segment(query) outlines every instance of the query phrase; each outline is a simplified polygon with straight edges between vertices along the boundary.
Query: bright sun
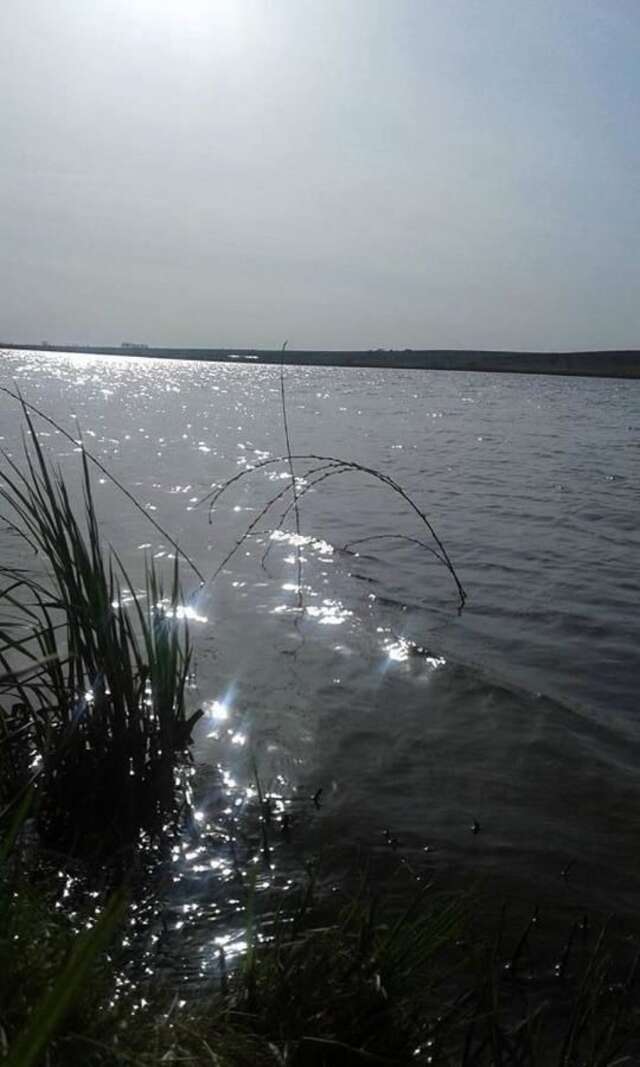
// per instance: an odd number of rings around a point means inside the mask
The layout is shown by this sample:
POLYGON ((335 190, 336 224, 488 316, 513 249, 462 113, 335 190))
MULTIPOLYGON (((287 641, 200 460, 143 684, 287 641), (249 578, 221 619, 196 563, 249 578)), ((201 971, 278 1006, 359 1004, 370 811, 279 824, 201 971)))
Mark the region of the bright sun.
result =
POLYGON ((142 8, 146 16, 168 23, 177 31, 181 24, 194 25, 210 28, 214 27, 223 31, 235 32, 246 20, 248 15, 247 5, 241 0, 138 0, 137 8, 142 8))
POLYGON ((187 39, 192 46, 235 58, 250 51, 262 13, 261 5, 245 0, 133 0, 127 0, 128 10, 132 12, 135 18, 153 27, 156 33, 169 36, 176 41, 187 39))

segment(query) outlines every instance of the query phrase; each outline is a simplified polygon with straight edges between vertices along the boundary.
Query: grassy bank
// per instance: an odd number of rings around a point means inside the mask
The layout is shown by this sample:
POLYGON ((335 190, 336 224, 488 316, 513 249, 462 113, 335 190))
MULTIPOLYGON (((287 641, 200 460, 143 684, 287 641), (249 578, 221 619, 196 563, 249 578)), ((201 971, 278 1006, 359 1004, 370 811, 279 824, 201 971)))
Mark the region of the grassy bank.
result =
POLYGON ((537 926, 545 917, 537 912, 514 933, 502 921, 493 927, 474 914, 474 898, 423 887, 400 912, 388 909, 380 885, 374 893, 365 880, 357 894, 328 902, 309 885, 289 890, 266 934, 248 899, 244 953, 228 961, 219 948, 216 972, 195 991, 158 966, 146 966, 134 981, 125 979, 131 969, 126 906, 116 896, 86 932, 79 934, 63 911, 55 909, 50 886, 36 887, 5 867, 0 912, 0 1025, 8 1066, 90 1064, 99 1067, 177 1063, 223 1067, 388 1064, 575 1065, 601 1067, 637 1063, 639 1053, 638 964, 631 951, 603 928, 570 928, 552 952, 538 943, 537 926))

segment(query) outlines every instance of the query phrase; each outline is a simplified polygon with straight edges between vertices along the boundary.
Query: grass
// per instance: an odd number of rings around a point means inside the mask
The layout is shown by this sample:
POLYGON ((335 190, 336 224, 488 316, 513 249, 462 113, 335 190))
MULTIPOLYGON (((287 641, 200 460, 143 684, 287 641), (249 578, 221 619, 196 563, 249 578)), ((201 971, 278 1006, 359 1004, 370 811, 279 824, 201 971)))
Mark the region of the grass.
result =
POLYGON ((103 546, 87 456, 81 452, 83 513, 79 520, 61 473, 52 469, 41 448, 27 407, 23 410, 30 437, 24 441, 25 467, 21 468, 5 454, 0 491, 10 527, 46 569, 42 577, 0 567, 5 583, 0 593, 4 616, 0 622, 0 740, 1 800, 6 809, 17 803, 27 788, 34 787, 40 830, 45 840, 71 851, 97 845, 113 847, 133 842, 141 831, 156 833, 176 811, 177 771, 188 749, 192 728, 200 713, 186 714, 186 688, 192 654, 187 627, 179 616, 183 600, 176 557, 169 587, 165 589, 152 561, 147 563, 144 593, 137 593, 117 555, 103 546))
POLYGON ((402 911, 392 910, 364 877, 350 898, 341 891, 338 903, 328 903, 311 883, 290 891, 270 924, 268 939, 253 911, 249 888, 246 911, 246 953, 239 962, 220 960, 219 972, 193 992, 153 969, 123 995, 117 995, 117 974, 126 961, 122 944, 127 918, 123 900, 112 901, 90 930, 76 935, 63 913, 54 911, 45 887, 34 887, 26 869, 6 864, 6 848, 0 888, 0 1051, 9 1067, 76 1067, 122 1067, 179 1063, 199 1067, 330 1067, 334 1065, 409 1064, 449 1067, 620 1067, 638 1062, 640 1051, 640 1011, 637 994, 638 958, 624 959, 607 929, 589 931, 567 956, 562 945, 540 944, 537 922, 511 931, 501 919, 494 930, 478 931, 475 896, 440 892, 425 885, 402 911))

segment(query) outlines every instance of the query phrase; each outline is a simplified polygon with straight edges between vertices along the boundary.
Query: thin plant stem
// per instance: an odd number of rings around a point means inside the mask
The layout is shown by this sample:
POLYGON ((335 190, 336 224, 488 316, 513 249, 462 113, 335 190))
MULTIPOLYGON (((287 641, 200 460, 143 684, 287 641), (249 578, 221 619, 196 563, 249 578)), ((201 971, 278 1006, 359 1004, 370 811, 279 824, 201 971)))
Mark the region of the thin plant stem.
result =
POLYGON ((296 539, 297 597, 299 611, 303 608, 302 585, 301 524, 296 481, 287 413, 284 365, 284 354, 288 343, 286 340, 282 346, 282 358, 280 366, 280 386, 282 417, 286 451, 291 481, 291 490, 293 501, 293 507, 295 519, 296 539))

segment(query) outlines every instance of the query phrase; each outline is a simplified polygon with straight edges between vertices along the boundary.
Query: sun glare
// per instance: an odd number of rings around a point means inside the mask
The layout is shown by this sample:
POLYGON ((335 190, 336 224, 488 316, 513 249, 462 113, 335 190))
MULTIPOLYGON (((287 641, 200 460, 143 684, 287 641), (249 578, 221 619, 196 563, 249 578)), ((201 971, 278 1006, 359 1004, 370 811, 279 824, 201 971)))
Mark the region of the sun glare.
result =
POLYGON ((204 39, 216 39, 227 47, 234 48, 238 46, 246 35, 254 16, 250 15, 246 5, 239 0, 179 0, 141 0, 137 9, 139 15, 155 24, 156 28, 177 35, 187 34, 191 37, 201 34, 204 39))

